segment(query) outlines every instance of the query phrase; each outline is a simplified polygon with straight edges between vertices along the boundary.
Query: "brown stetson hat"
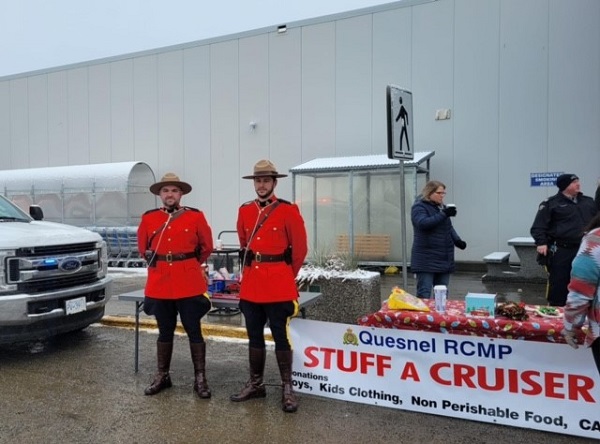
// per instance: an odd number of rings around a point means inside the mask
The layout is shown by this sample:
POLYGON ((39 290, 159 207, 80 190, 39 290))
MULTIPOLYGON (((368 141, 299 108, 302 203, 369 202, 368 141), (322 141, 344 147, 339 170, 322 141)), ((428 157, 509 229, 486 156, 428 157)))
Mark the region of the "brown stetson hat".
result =
POLYGON ((188 194, 192 189, 191 185, 185 182, 181 181, 177 175, 173 173, 169 172, 164 175, 159 182, 155 183, 148 188, 154 195, 159 195, 162 187, 169 185, 178 186, 181 190, 183 195, 188 194))
POLYGON ((254 173, 251 175, 243 176, 242 179, 253 179, 257 177, 271 177, 276 178, 287 177, 287 174, 279 174, 276 167, 271 161, 263 159, 258 161, 254 166, 254 173))

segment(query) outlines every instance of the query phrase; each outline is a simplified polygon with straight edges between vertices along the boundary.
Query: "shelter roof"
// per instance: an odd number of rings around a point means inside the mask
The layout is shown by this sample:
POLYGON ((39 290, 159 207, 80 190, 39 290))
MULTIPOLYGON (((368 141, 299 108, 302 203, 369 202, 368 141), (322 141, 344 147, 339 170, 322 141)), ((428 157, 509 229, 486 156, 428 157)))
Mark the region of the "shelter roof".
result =
MULTIPOLYGON (((361 170, 374 170, 398 168, 400 160, 396 159, 389 159, 386 154, 378 155, 353 156, 341 157, 317 158, 292 168, 289 171, 294 174, 298 174, 324 172, 337 172, 361 170)), ((435 150, 426 152, 414 152, 414 160, 404 161, 404 166, 412 166, 417 167, 424 162, 430 159, 435 154, 435 150)))
POLYGON ((58 190, 63 186, 70 188, 82 188, 102 190, 126 190, 129 186, 142 185, 146 186, 154 180, 154 175, 150 167, 143 162, 130 161, 126 162, 49 167, 22 169, 4 170, 0 171, 0 188, 7 190, 28 190, 33 186, 37 189, 58 190))

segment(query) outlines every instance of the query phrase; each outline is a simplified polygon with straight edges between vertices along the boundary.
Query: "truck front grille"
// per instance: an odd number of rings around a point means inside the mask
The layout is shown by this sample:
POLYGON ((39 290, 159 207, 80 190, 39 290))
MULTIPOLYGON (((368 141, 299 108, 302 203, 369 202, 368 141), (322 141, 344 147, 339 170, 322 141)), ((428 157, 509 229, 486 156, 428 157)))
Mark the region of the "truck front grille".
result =
POLYGON ((102 266, 99 249, 96 243, 69 244, 54 246, 32 247, 18 248, 16 256, 6 258, 6 282, 17 286, 18 292, 32 293, 49 291, 92 283, 98 280, 98 274, 102 266))

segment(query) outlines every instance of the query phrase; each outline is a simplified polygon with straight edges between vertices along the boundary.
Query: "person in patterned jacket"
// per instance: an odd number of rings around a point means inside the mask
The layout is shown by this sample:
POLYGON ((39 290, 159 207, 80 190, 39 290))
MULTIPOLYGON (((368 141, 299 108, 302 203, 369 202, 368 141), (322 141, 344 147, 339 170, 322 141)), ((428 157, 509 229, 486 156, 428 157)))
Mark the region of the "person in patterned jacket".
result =
POLYGON ((208 285, 202 266, 213 251, 212 232, 203 212, 197 209, 179 205, 182 197, 193 188, 173 173, 167 173, 160 181, 150 186, 150 191, 161 198, 163 206, 146 212, 142 217, 137 233, 139 251, 143 252, 148 264, 148 274, 145 290, 144 310, 146 314, 155 316, 159 331, 157 342, 157 372, 152 383, 145 390, 145 395, 153 395, 173 385, 169 373, 178 313, 188 337, 191 355, 194 368, 194 391, 201 398, 206 399, 212 396, 205 377, 205 367, 206 345, 202 335, 200 320, 212 307, 207 293, 208 285))
POLYGON ((564 312, 564 329, 562 333, 567 343, 574 348, 578 348, 578 342, 577 338, 583 325, 587 318, 588 328, 585 341, 586 346, 591 346, 592 352, 597 367, 600 374, 600 214, 597 214, 590 222, 586 228, 586 233, 576 256, 572 263, 571 279, 568 287, 569 291, 564 312))
POLYGON ((298 293, 295 279, 307 254, 307 238, 304 221, 296 205, 275 197, 277 179, 288 175, 278 173, 274 164, 268 160, 261 160, 254 165, 254 174, 242 178, 252 179, 257 198, 242 205, 238 210, 237 230, 241 248, 240 258, 243 264, 240 289, 240 308, 244 316, 249 343, 250 378, 240 392, 229 397, 234 402, 246 401, 253 398, 264 398, 266 394, 263 379, 266 354, 264 331, 267 321, 275 343, 275 352, 282 382, 282 410, 291 414, 297 410, 298 404, 292 388, 292 349, 289 335, 289 321, 299 312, 298 293))

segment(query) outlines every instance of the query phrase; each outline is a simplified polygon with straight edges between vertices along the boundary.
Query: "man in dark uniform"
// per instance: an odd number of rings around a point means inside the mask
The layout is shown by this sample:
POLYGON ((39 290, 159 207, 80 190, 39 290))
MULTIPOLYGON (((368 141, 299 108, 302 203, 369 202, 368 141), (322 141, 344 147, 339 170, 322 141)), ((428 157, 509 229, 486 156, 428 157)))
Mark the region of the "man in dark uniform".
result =
POLYGON ((191 191, 192 187, 173 173, 167 173, 161 180, 150 187, 150 191, 161 198, 163 207, 145 212, 138 228, 138 247, 148 262, 148 276, 145 288, 144 312, 155 316, 159 331, 157 342, 157 372, 152 383, 145 390, 145 395, 153 395, 173 385, 169 374, 173 345, 173 341, 178 315, 188 336, 195 377, 193 389, 199 397, 206 399, 212 396, 205 377, 205 365, 206 345, 202 336, 200 320, 212 308, 207 293, 207 282, 202 265, 213 251, 212 232, 203 213, 196 209, 179 205, 181 197, 191 191))
POLYGON ((244 316, 249 343, 250 378, 240 392, 231 396, 232 401, 239 402, 266 396, 263 377, 266 355, 264 328, 268 322, 275 344, 275 351, 282 382, 282 409, 286 412, 295 412, 299 406, 292 388, 292 350, 288 330, 290 319, 298 314, 298 292, 295 279, 307 254, 307 239, 304 221, 296 205, 276 197, 274 193, 278 178, 287 176, 278 173, 274 164, 267 160, 262 160, 254 165, 254 174, 242 178, 253 180, 257 199, 245 203, 238 210, 237 230, 241 248, 240 258, 243 264, 241 280, 239 306, 244 316))
POLYGON ((592 197, 584 196, 580 191, 580 180, 575 174, 563 174, 558 177, 556 182, 559 192, 541 203, 530 231, 537 247, 538 254, 545 257, 546 267, 548 274, 547 300, 550 306, 565 306, 568 292, 567 286, 570 280, 571 264, 577 253, 583 234, 583 229, 595 215, 597 211, 596 205, 592 197))

